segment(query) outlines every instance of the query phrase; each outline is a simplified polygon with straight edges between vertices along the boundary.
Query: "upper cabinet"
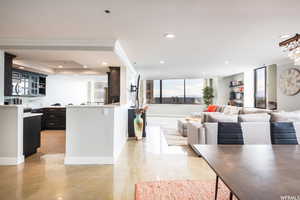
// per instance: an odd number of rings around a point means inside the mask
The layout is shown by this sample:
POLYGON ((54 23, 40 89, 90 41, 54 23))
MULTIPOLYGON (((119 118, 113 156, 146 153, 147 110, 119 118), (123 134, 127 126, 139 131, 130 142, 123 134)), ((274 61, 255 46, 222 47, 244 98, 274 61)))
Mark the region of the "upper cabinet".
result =
POLYGON ((11 96, 12 94, 12 73, 13 59, 17 56, 7 53, 5 53, 4 58, 5 56, 4 61, 5 74, 4 81, 5 88, 4 91, 4 96, 11 96))
POLYGON ((25 96, 32 97, 45 96, 46 94, 46 75, 31 72, 17 69, 13 69, 12 72, 12 92, 10 96, 25 96))
POLYGON ((5 69, 5 85, 4 96, 22 96, 35 97, 42 96, 46 95, 46 75, 27 71, 13 68, 13 59, 17 56, 7 53, 5 53, 5 63, 4 61, 5 69))

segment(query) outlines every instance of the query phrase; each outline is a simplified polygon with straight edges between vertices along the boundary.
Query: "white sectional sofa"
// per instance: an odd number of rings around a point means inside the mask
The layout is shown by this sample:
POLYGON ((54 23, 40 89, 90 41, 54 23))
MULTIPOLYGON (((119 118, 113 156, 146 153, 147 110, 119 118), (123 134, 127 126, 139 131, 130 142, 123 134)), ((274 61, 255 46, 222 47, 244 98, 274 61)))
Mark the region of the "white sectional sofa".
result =
MULTIPOLYGON (((218 123, 205 123, 201 124, 189 123, 188 126, 188 142, 190 145, 195 144, 218 144, 217 140, 218 136, 218 123)), ((270 122, 241 122, 242 131, 243 133, 244 143, 247 144, 271 144, 270 131, 270 122)), ((297 136, 299 142, 300 140, 300 122, 294 122, 294 126, 297 136)))

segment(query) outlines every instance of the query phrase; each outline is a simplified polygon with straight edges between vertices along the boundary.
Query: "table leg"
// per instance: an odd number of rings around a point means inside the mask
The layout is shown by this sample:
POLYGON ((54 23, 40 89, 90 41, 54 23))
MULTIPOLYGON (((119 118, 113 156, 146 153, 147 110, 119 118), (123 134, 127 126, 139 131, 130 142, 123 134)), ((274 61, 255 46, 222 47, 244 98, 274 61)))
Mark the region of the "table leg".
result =
POLYGON ((216 178, 215 191, 215 200, 217 200, 218 187, 219 177, 217 174, 216 178))
POLYGON ((230 193, 229 200, 233 200, 233 194, 230 190, 230 193))

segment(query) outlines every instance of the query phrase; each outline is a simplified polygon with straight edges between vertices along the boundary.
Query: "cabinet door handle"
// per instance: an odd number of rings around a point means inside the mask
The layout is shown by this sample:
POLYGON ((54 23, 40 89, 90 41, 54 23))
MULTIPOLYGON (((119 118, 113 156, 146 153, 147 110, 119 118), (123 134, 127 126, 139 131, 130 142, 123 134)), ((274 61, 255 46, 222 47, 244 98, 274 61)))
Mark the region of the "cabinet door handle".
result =
POLYGON ((55 125, 55 123, 49 123, 49 125, 55 125))

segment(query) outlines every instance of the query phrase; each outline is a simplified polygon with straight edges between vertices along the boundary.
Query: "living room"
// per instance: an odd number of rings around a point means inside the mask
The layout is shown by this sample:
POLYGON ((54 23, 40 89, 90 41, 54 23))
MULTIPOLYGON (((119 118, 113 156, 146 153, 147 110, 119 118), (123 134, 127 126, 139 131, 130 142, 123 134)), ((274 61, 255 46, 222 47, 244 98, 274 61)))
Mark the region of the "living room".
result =
MULTIPOLYGON (((0 199, 45 199, 67 200, 71 199, 140 200, 158 199, 167 200, 178 199, 182 200, 235 199, 247 200, 260 199, 299 199, 300 129, 300 67, 299 2, 295 0, 279 1, 266 0, 243 2, 231 0, 225 2, 205 1, 127 1, 78 1, 64 0, 42 1, 31 0, 23 1, 1 1, 0 13, 0 75, 0 199), (47 125, 63 124, 63 130, 45 130, 54 135, 59 132, 64 137, 50 141, 51 153, 43 151, 43 147, 35 144, 34 151, 26 155, 25 149, 26 141, 41 143, 41 128, 35 133, 36 138, 25 137, 27 118, 57 117, 47 125), (13 68, 17 71, 26 71, 26 75, 37 76, 42 79, 23 88, 30 88, 34 93, 38 87, 39 94, 31 95, 20 94, 11 88, 20 89, 21 79, 13 86, 12 75, 6 72, 13 68), (28 106, 35 107, 36 103, 43 104, 37 113, 25 112, 28 106), (101 93, 90 86, 95 82, 101 82, 101 93), (63 109, 63 113, 47 113, 48 109, 63 109), (47 63, 56 63, 46 72, 47 63), (24 60, 36 62, 30 63, 24 64, 24 60)), ((30 127, 37 123, 30 122, 30 127)))

